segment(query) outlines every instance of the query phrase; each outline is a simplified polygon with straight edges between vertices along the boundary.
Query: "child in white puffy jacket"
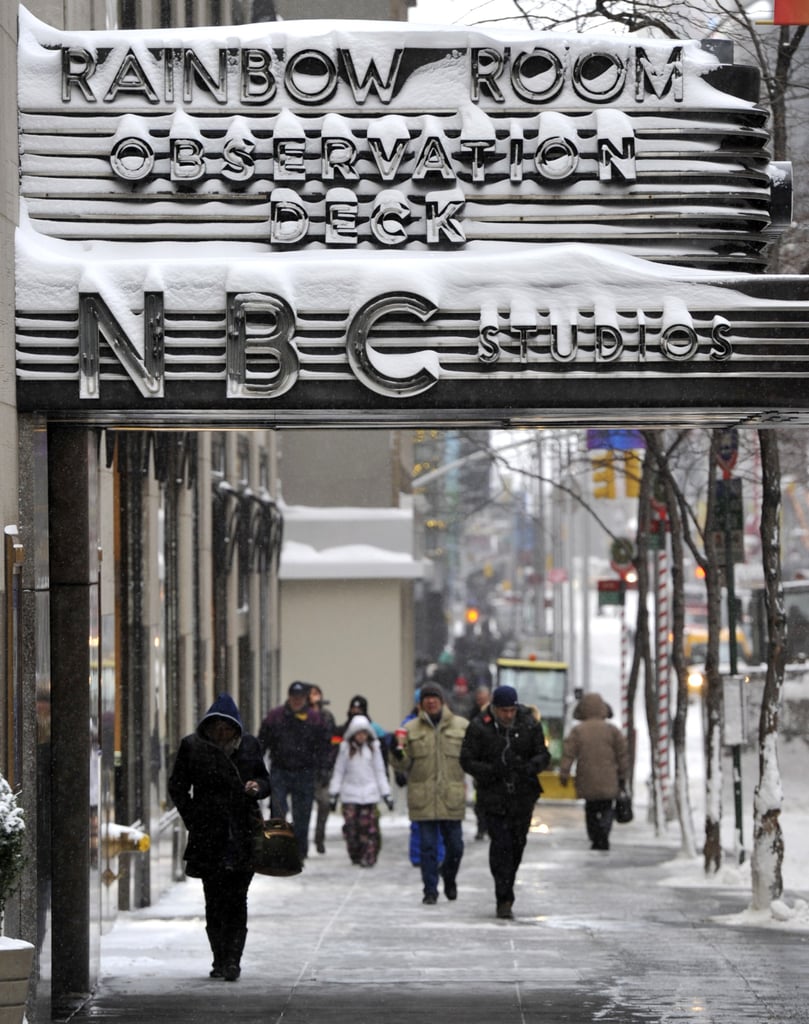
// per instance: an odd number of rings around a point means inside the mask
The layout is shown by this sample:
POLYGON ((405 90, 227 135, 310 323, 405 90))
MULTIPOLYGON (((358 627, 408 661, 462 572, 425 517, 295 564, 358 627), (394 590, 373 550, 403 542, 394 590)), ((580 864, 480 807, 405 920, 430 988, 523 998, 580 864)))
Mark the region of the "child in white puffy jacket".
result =
POLYGON ((379 740, 376 736, 371 722, 364 715, 356 715, 350 719, 340 745, 329 788, 332 809, 336 809, 338 798, 341 802, 344 820, 343 832, 351 862, 362 867, 372 867, 376 862, 380 845, 380 835, 377 804, 381 798, 392 811, 393 803, 379 740))

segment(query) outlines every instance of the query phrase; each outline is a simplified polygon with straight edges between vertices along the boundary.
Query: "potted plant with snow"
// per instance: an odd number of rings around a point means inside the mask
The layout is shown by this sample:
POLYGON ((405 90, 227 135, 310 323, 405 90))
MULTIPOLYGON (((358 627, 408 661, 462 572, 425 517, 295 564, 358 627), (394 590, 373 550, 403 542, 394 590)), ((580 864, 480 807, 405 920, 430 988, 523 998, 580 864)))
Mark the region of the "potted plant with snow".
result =
POLYGON ((24 864, 25 821, 23 812, 14 793, 5 777, 0 774, 0 1024, 20 1024, 24 1019, 34 948, 31 943, 6 937, 2 931, 6 902, 18 885, 24 864))

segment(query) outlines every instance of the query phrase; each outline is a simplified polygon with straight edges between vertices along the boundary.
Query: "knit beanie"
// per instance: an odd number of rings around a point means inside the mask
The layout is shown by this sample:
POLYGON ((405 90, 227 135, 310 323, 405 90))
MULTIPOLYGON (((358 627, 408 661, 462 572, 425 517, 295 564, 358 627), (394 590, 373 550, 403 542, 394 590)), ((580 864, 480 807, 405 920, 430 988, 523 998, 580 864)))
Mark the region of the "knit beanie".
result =
POLYGON ((513 687, 506 685, 501 685, 496 688, 493 693, 491 702, 494 707, 505 708, 515 707, 518 703, 518 696, 516 691, 513 687))
POLYGON ((440 699, 442 703, 446 700, 442 689, 438 684, 431 682, 427 682, 420 687, 420 704, 428 697, 436 697, 440 699))

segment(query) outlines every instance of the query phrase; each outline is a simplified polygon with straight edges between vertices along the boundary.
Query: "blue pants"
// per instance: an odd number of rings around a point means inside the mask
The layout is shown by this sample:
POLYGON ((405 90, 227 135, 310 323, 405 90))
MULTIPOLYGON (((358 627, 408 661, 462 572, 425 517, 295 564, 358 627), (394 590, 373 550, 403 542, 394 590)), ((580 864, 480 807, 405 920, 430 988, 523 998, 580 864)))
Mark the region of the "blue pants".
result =
MULTIPOLYGON (((420 866, 420 822, 411 822, 410 831, 409 854, 410 860, 413 866, 420 866)), ((443 863, 445 852, 443 839, 439 830, 438 841, 438 857, 439 867, 443 863)))
POLYGON ((271 788, 271 817, 287 818, 291 802, 292 824, 299 852, 302 859, 306 858, 308 851, 308 834, 315 789, 314 771, 297 770, 293 771, 273 767, 270 774, 271 788))
POLYGON ((420 831, 420 865, 424 895, 438 895, 439 863, 439 838, 443 839, 445 850, 443 863, 440 867, 440 875, 446 886, 452 886, 456 880, 464 850, 462 822, 453 820, 419 821, 420 831))

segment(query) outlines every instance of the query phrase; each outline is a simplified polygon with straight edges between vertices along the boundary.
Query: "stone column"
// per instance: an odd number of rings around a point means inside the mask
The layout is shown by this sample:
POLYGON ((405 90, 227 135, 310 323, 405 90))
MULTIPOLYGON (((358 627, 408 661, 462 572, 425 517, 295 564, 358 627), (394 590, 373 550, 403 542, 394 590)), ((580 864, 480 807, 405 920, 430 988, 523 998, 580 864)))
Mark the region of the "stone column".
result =
POLYGON ((93 919, 98 901, 90 886, 97 883, 98 842, 97 795, 93 798, 91 783, 97 746, 97 708, 91 695, 97 694, 99 622, 97 434, 84 427, 51 424, 48 433, 49 526, 52 743, 51 830, 53 939, 52 946, 52 1000, 54 1010, 68 1009, 90 992, 97 975, 98 922, 93 919))

